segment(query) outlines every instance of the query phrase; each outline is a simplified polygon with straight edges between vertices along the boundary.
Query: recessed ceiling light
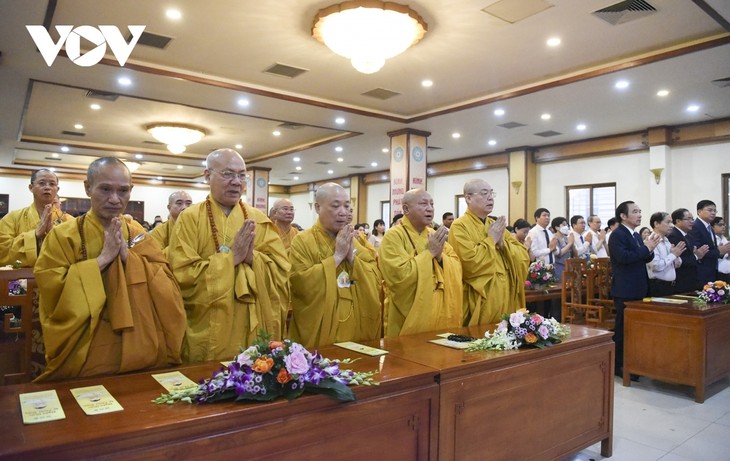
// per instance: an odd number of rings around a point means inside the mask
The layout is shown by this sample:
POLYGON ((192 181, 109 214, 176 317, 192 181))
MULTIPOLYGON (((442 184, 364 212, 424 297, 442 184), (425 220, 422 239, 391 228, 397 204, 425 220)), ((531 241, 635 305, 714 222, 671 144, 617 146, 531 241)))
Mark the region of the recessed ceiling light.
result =
POLYGON ((56 168, 52 167, 48 169, 52 172, 55 172, 56 170, 56 168))
POLYGON ((299 180, 299 176, 295 176, 294 175, 293 180, 299 180))
POLYGON ((625 80, 620 80, 615 83, 615 88, 620 89, 624 89, 629 87, 629 82, 625 80))
POLYGON ((343 150, 344 149, 340 146, 336 146, 338 147, 335 147, 335 151, 338 152, 342 152, 343 150))
POLYGON ((53 158, 57 158, 61 155, 57 153, 52 153, 52 156, 53 158))
POLYGON ((300 161, 300 157, 296 156, 297 157, 293 157, 293 161, 295 162, 299 162, 300 161))
POLYGON ((120 77, 119 79, 118 77, 118 82, 120 85, 127 86, 131 85, 132 82, 130 78, 126 77, 120 77))
POLYGON ((547 113, 545 113, 541 115, 541 119, 543 120, 547 120, 551 119, 551 114, 547 113))
POLYGON ((335 172, 331 169, 330 169, 326 171, 328 172, 327 173, 331 175, 332 174, 335 172))
POLYGON ((576 129, 580 131, 584 131, 586 129, 586 125, 581 123, 576 126, 576 129))
POLYGON ((207 167, 207 161, 204 160, 202 161, 201 162, 202 165, 207 167))
POLYGON ((341 163, 345 161, 345 159, 341 157, 337 157, 337 161, 341 163))
POLYGON ((492 139, 491 139, 488 141, 488 145, 493 146, 497 144, 496 140, 492 139))
POLYGON ((377 167, 378 165, 378 163, 376 162, 371 162, 370 166, 371 165, 373 167, 377 167))
POLYGON ((100 110, 101 108, 102 107, 98 104, 94 104, 96 103, 92 104, 91 103, 90 108, 93 110, 100 110))
POLYGON ((237 102, 238 105, 242 107, 246 107, 249 106, 250 103, 248 99, 246 98, 239 98, 237 102))
POLYGON ((494 115, 497 116, 503 116, 505 114, 505 110, 500 108, 494 110, 494 115))
POLYGON ((699 109, 700 108, 699 105, 691 104, 693 105, 689 105, 686 110, 689 112, 697 112, 699 109))
POLYGON ((551 37, 553 38, 549 38, 546 42, 547 45, 551 47, 555 47, 561 44, 561 39, 557 37, 551 37))
POLYGON ((240 144, 236 144, 235 147, 237 149, 242 149, 243 147, 243 145, 239 143, 240 144))
POLYGON ((281 132, 277 130, 276 130, 271 133, 275 136, 280 136, 281 134, 281 132))
POLYGON ((295 169, 297 171, 301 171, 302 169, 302 167, 300 166, 296 166, 295 169))
POLYGON ((382 152, 384 153, 388 153, 389 151, 389 149, 387 148, 382 148, 382 152))
POLYGON ((84 128, 85 127, 81 124, 76 124, 75 123, 74 128, 80 130, 84 128))
POLYGON ((335 123, 340 124, 340 125, 345 123, 345 119, 343 117, 339 117, 335 119, 335 123))
POLYGON ((161 176, 157 176, 156 179, 159 180, 163 180, 163 177, 161 176))
POLYGON ((139 153, 137 153, 136 155, 135 153, 135 158, 137 159, 141 159, 143 158, 143 154, 139 153))
POLYGON ((428 80, 424 80, 421 82, 422 86, 428 88, 433 86, 433 82, 434 81, 426 79, 428 80))
POLYGON ((182 14, 179 10, 175 9, 168 9, 165 14, 166 14, 167 18, 175 20, 178 20, 182 18, 182 14))
POLYGON ((63 146, 59 149, 63 152, 69 152, 69 147, 65 146, 63 146))
POLYGON ((452 133, 452 138, 457 139, 461 137, 461 134, 457 132, 453 132, 455 133, 452 133))
POLYGON ((669 95, 669 91, 664 89, 657 91, 657 96, 664 97, 669 95))
POLYGON ((177 165, 177 169, 183 169, 183 166, 181 165, 177 165))

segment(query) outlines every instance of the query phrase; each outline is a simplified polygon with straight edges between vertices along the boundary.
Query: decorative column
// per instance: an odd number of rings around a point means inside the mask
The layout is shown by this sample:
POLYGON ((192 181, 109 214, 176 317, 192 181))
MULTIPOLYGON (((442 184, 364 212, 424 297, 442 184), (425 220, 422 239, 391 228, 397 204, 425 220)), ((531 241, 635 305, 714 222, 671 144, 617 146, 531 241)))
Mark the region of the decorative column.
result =
POLYGON ((656 128, 651 128, 647 131, 645 144, 649 145, 649 169, 647 181, 649 181, 649 200, 648 209, 653 211, 660 210, 673 211, 668 209, 670 188, 668 186, 668 180, 670 171, 671 141, 671 130, 666 127, 658 127, 656 128))
POLYGON ((252 167, 248 169, 248 174, 246 184, 246 201, 255 208, 256 208, 262 211, 268 216, 269 177, 271 168, 256 167, 252 167))
POLYGON ((429 132, 407 128, 387 133, 390 138, 390 150, 391 154, 390 171, 390 185, 391 219, 396 214, 402 213, 402 202, 404 194, 407 190, 426 187, 427 140, 431 133, 429 132))
POLYGON ((354 175, 349 178, 350 182, 350 192, 351 204, 353 212, 353 225, 364 222, 367 217, 367 187, 364 186, 362 175, 354 175))
POLYGON ((508 191, 509 197, 509 210, 508 221, 511 225, 517 218, 524 218, 531 222, 534 211, 538 206, 537 201, 536 166, 533 160, 533 154, 534 148, 525 146, 507 150, 509 158, 508 168, 509 182, 510 186, 508 191))

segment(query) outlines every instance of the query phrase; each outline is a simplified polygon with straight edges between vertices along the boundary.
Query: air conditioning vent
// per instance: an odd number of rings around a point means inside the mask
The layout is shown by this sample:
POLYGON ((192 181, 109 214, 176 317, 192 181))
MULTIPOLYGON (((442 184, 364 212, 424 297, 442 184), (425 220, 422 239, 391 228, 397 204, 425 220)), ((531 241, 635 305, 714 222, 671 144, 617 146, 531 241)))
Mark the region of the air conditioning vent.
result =
POLYGON ((163 145, 165 144, 157 141, 144 140, 141 142, 145 144, 159 145, 163 145))
POLYGON ((726 78, 718 79, 712 81, 712 84, 721 88, 723 88, 730 87, 730 77, 726 78))
POLYGON ((325 161, 319 161, 315 162, 316 164, 323 165, 327 165, 331 164, 331 162, 325 161))
POLYGON ((89 90, 85 93, 85 97, 113 102, 118 99, 119 95, 114 93, 94 90, 89 90))
POLYGON ((482 9, 482 11, 501 20, 513 24, 553 7, 553 5, 544 0, 500 0, 482 9))
POLYGON ((621 24, 654 14, 657 10, 650 4, 643 0, 626 0, 615 4, 593 12, 593 15, 613 25, 621 24))
POLYGON ((304 73, 308 72, 308 69, 305 69, 287 65, 278 63, 277 63, 262 72, 282 77, 290 78, 294 78, 304 73))
POLYGON ((277 126, 280 128, 292 130, 296 130, 304 127, 305 125, 289 122, 284 122, 277 126))
POLYGON ((363 169, 366 167, 358 165, 352 165, 354 166, 350 166, 349 168, 356 169, 363 169))
POLYGON ((508 122, 503 124, 497 125, 497 126, 508 129, 512 129, 520 127, 527 126, 528 125, 516 122, 508 122))
POLYGON ((361 94, 362 95, 382 100, 386 100, 396 96, 400 95, 400 93, 382 88, 377 88, 361 94))
MULTIPOLYGON (((147 46, 159 49, 164 49, 168 46, 172 39, 173 38, 144 31, 140 37, 137 43, 139 45, 147 46)), ((126 39, 128 44, 132 39, 131 33, 126 39)))
POLYGON ((540 133, 534 133, 534 135, 544 137, 550 137, 560 135, 562 135, 562 133, 551 130, 547 130, 549 131, 538 132, 540 133))
POLYGON ((62 159, 60 158, 48 157, 43 158, 46 160, 53 161, 62 161, 62 159))
POLYGON ((432 150, 440 150, 443 148, 436 146, 427 146, 427 150, 431 151, 432 150))
POLYGON ((69 131, 65 130, 60 133, 63 135, 72 136, 81 137, 85 136, 85 133, 81 132, 69 131))

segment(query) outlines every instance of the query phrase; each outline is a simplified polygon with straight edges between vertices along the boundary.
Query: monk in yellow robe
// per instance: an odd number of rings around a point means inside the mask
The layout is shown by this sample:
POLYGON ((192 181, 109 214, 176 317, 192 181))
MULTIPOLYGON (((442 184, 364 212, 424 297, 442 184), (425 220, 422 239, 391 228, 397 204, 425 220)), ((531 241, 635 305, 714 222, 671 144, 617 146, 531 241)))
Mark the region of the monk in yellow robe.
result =
POLYGON ((51 171, 47 169, 41 169, 33 172, 30 181, 29 189, 33 195, 33 203, 27 207, 19 210, 12 211, 0 220, 0 265, 15 265, 18 260, 21 267, 34 267, 43 240, 53 226, 73 219, 71 216, 61 211, 58 199, 59 184, 57 176, 51 171))
POLYGON ((287 199, 280 199, 275 201, 270 211, 270 218, 275 225, 275 228, 280 237, 285 248, 288 251, 291 245, 293 238, 297 235, 298 231, 292 224, 295 214, 295 210, 292 202, 287 199))
POLYGON ((504 313, 511 313, 525 306, 524 280, 526 280, 529 258, 526 248, 520 243, 506 229, 506 220, 503 215, 495 220, 489 217, 494 205, 494 197, 492 187, 484 180, 476 179, 467 182, 464 187, 464 194, 468 209, 465 214, 452 223, 449 233, 449 242, 462 262, 465 316, 463 325, 478 325, 498 323, 504 313))
POLYGON ((315 209, 319 217, 313 227, 298 234, 291 243, 290 258, 292 265, 290 279, 293 314, 290 334, 292 338, 308 347, 316 347, 344 341, 356 341, 376 339, 380 337, 381 325, 380 293, 382 278, 373 255, 355 239, 355 230, 348 223, 350 199, 345 189, 334 183, 327 183, 318 188, 315 198, 315 209))
POLYGON ((403 199, 404 216, 400 225, 389 230, 383 238, 379 250, 380 257, 379 262, 388 290, 388 319, 386 336, 396 336, 452 328, 461 326, 463 318, 462 270, 460 261, 447 241, 449 229, 443 226, 436 231, 431 228, 434 214, 433 201, 429 193, 421 189, 407 191, 403 199))
POLYGON ((181 212, 192 205, 192 198, 186 191, 176 191, 169 196, 167 208, 170 213, 169 219, 162 224, 157 226, 150 232, 150 236, 158 242, 167 256, 167 248, 169 245, 174 225, 181 212))
POLYGON ((185 316, 178 286, 158 244, 146 236, 144 228, 121 218, 132 191, 131 175, 126 166, 117 158, 107 157, 96 160, 90 165, 84 185, 91 202, 91 210, 83 216, 53 228, 45 239, 34 271, 40 291, 40 313, 46 349, 47 368, 37 381, 119 373, 178 364, 185 330, 185 316))
POLYGON ((187 331, 183 351, 183 360, 188 363, 212 360, 230 360, 243 349, 252 344, 259 331, 264 331, 274 339, 281 339, 285 333, 285 323, 289 297, 287 279, 290 266, 285 249, 273 224, 265 214, 241 201, 246 181, 246 166, 240 155, 233 149, 220 149, 209 153, 204 174, 210 186, 210 194, 205 201, 192 206, 178 217, 168 251, 171 266, 182 291, 187 317, 187 331))

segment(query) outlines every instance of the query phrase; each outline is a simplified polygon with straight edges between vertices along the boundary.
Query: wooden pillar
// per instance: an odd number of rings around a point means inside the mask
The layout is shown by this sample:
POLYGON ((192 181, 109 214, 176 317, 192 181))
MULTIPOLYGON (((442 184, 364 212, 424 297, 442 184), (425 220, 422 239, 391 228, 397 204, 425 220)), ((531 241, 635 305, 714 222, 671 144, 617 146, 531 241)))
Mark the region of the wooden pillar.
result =
POLYGON ((246 201, 255 208, 256 208, 262 211, 268 216, 268 196, 270 168, 256 167, 252 167, 248 169, 248 175, 246 183, 246 201))
POLYGON ((349 178, 350 182, 350 193, 351 203, 353 210, 353 225, 359 223, 364 223, 367 218, 367 188, 364 183, 364 179, 363 175, 354 175, 349 178))
POLYGON ((668 186, 668 182, 671 166, 671 132, 669 128, 665 127, 657 127, 648 129, 646 137, 646 143, 649 147, 649 172, 648 176, 650 196, 649 210, 668 210, 670 188, 668 186))
POLYGON ((427 143, 430 132, 423 131, 408 128, 387 133, 390 138, 390 150, 391 154, 390 169, 390 183, 391 221, 395 214, 402 213, 402 199, 407 190, 419 188, 426 189, 427 143))
POLYGON ((531 222, 534 211, 538 206, 537 201, 537 182, 536 165, 533 160, 533 155, 534 149, 530 147, 520 147, 507 151, 509 156, 508 172, 509 176, 509 214, 508 221, 511 225, 517 218, 523 218, 531 222))

